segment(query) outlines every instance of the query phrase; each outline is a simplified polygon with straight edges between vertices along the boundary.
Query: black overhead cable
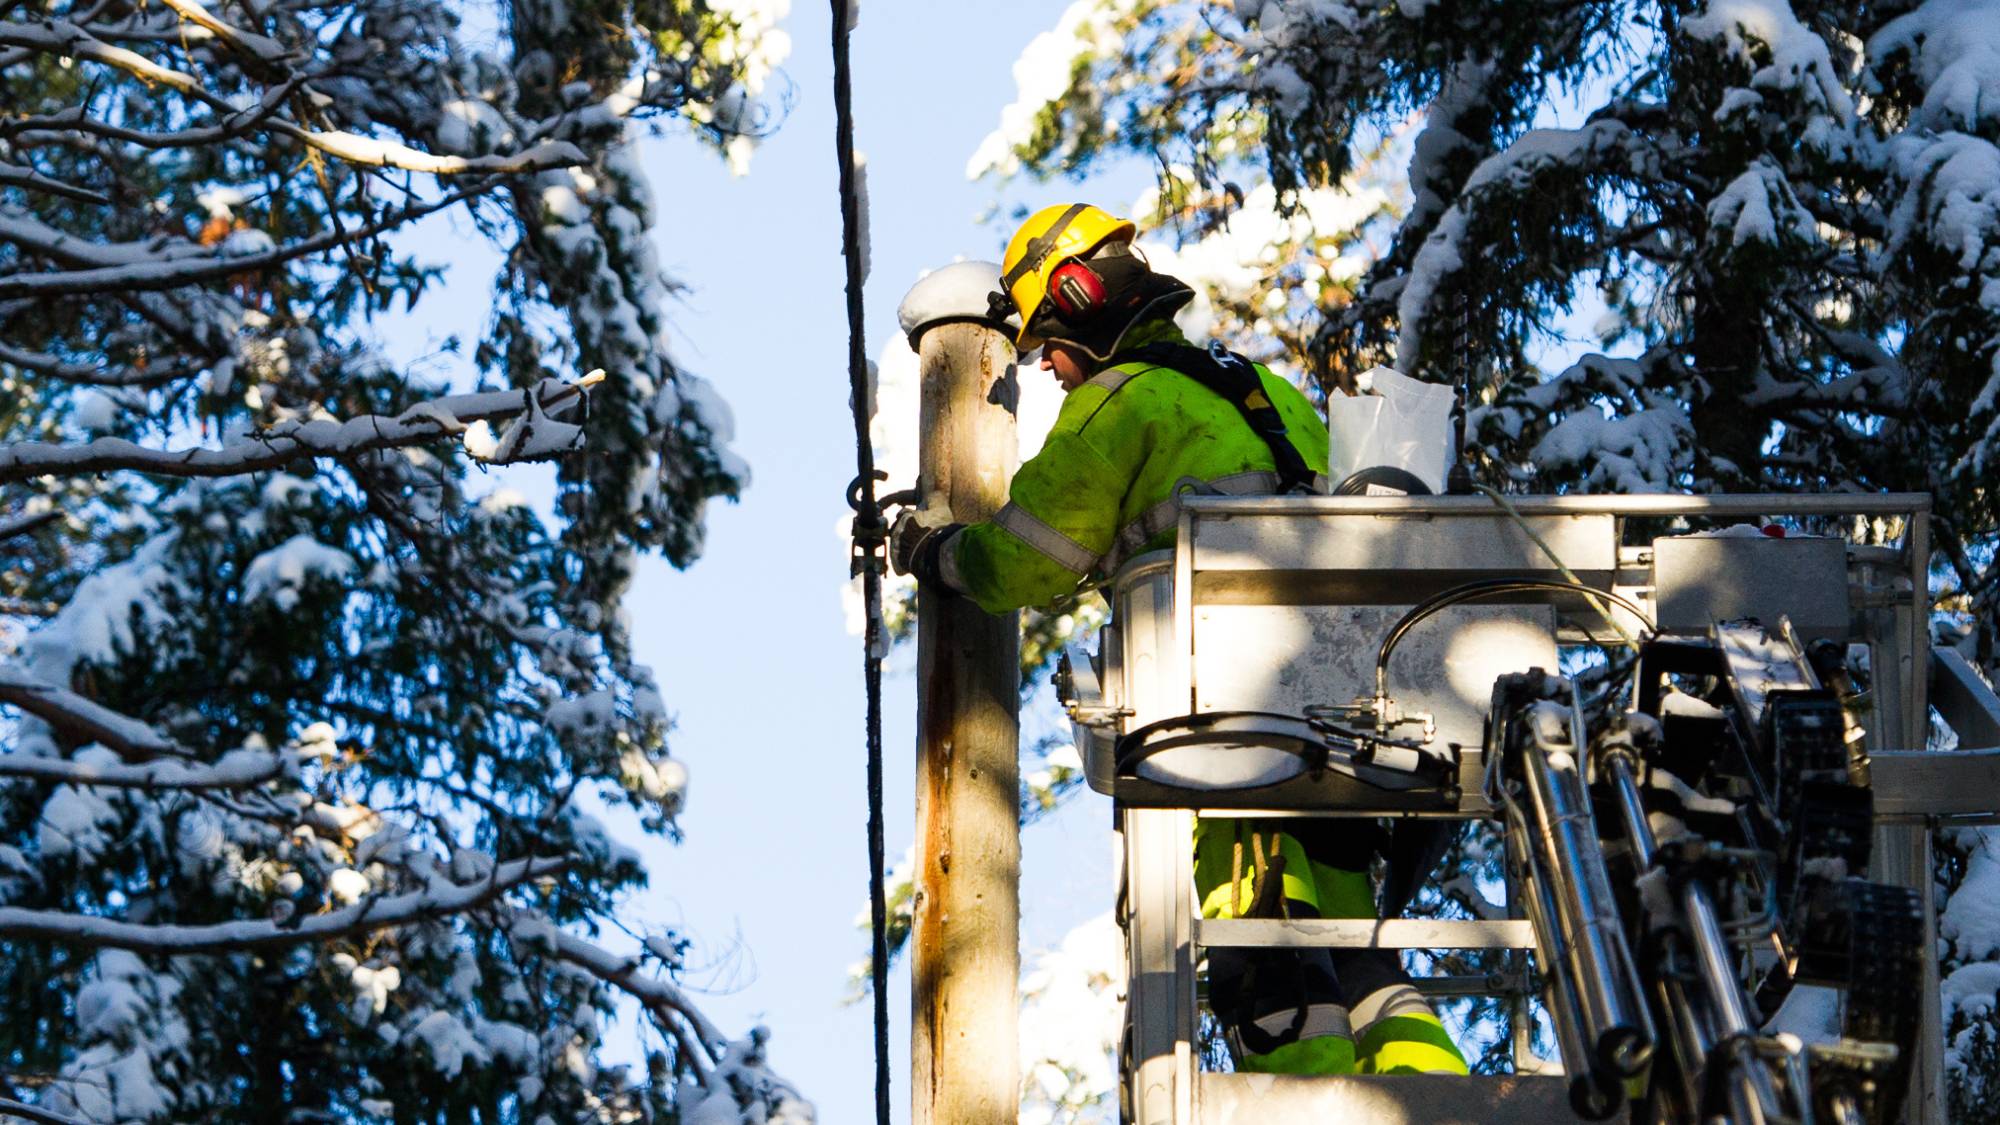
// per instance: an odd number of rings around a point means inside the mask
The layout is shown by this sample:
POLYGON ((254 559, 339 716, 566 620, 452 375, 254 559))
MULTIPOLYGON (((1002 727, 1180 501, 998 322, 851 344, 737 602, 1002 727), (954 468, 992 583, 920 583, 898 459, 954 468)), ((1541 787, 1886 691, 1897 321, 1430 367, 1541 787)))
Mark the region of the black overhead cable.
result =
POLYGON ((831 0, 834 100, 848 328, 848 366, 857 458, 857 476, 849 488, 848 501, 854 510, 851 572, 862 579, 865 611, 864 663, 867 703, 866 716, 869 880, 871 935, 871 986, 874 1021, 876 1117, 878 1125, 890 1125, 889 1032, 886 983, 888 962, 883 817, 883 762, 881 724, 881 653, 887 642, 881 634, 881 565, 887 528, 875 495, 875 483, 885 475, 876 471, 869 431, 871 400, 865 353, 859 202, 855 179, 849 50, 850 0, 831 0))

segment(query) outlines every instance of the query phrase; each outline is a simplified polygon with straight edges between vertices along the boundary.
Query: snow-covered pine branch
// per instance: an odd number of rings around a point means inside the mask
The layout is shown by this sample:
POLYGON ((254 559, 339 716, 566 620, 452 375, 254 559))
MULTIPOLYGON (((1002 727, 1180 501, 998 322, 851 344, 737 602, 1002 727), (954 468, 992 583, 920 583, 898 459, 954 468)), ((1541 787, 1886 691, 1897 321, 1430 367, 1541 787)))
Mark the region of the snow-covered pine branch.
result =
MULTIPOLYGON (((0 703, 13 705, 26 714, 37 717, 63 733, 110 748, 129 761, 144 762, 158 758, 191 758, 193 753, 145 724, 82 696, 43 681, 14 667, 0 665, 0 703)), ((0 754, 0 773, 4 773, 10 755, 0 754)))
POLYGON ((57 58, 77 58, 114 67, 129 73, 150 85, 163 85, 184 93, 192 93, 198 86, 198 80, 192 76, 162 65, 134 51, 105 43, 83 27, 64 19, 45 17, 35 21, 9 19, 0 22, 0 47, 15 47, 57 58))
POLYGON ((619 956, 587 940, 559 928, 541 916, 519 910, 511 917, 509 933, 514 940, 538 947, 630 995, 640 1003, 658 1028, 682 1042, 698 1078, 703 1082, 727 1042, 718 1029, 688 999, 685 993, 670 981, 648 971, 644 956, 619 956))
POLYGON ((286 770, 284 759, 268 751, 241 750, 222 757, 212 765, 194 765, 174 760, 160 760, 137 765, 103 764, 0 752, 0 777, 30 779, 76 786, 100 786, 150 790, 251 789, 280 777, 286 770))
POLYGON ((551 455, 574 447, 578 428, 553 420, 547 412, 574 406, 585 384, 549 379, 533 388, 446 396, 422 402, 394 416, 367 415, 342 421, 326 419, 281 422, 213 448, 195 447, 178 450, 149 449, 121 438, 100 438, 74 446, 27 442, 0 448, 0 484, 51 476, 130 470, 154 475, 185 477, 228 477, 269 470, 305 458, 350 458, 369 452, 400 448, 466 434, 472 427, 519 415, 532 426, 542 426, 542 436, 505 446, 490 437, 467 442, 475 456, 498 463, 551 455))
POLYGON ((41 1125, 88 1125, 82 1119, 49 1111, 38 1106, 0 1097, 0 1116, 10 1116, 41 1125))
POLYGON ((400 228, 420 218, 465 202, 497 186, 489 181, 395 210, 357 228, 332 230, 279 247, 264 239, 250 238, 233 248, 225 238, 216 253, 192 243, 160 245, 156 240, 144 248, 80 245, 71 237, 0 213, 0 240, 12 241, 20 249, 56 260, 87 263, 80 268, 29 273, 0 273, 0 298, 47 299, 86 294, 155 292, 248 275, 400 228))
MULTIPOLYGON (((429 153, 390 138, 364 136, 341 130, 316 130, 279 117, 259 116, 254 124, 298 141, 318 151, 356 165, 393 168, 436 175, 488 173, 523 174, 582 163, 588 158, 575 146, 563 141, 542 141, 516 153, 469 157, 429 153)), ((225 100, 205 91, 201 78, 157 63, 138 52, 105 43, 93 29, 64 20, 0 20, 0 44, 63 59, 78 58, 123 69, 149 85, 163 85, 222 111, 236 109, 225 100)), ((183 18, 251 58, 259 77, 271 84, 283 83, 286 69, 302 60, 275 40, 228 25, 192 0, 166 0, 168 6, 183 18)), ((296 76, 284 88, 300 86, 309 98, 316 92, 296 76)), ((105 29, 105 36, 117 37, 118 29, 105 29)))
POLYGON ((249 56, 256 62, 272 69, 294 61, 294 53, 284 45, 272 39, 232 25, 216 16, 196 0, 163 0, 166 6, 188 22, 229 44, 232 48, 249 56))
POLYGON ((577 165, 586 161, 583 152, 565 141, 543 141, 516 153, 474 157, 444 156, 422 152, 405 145, 340 131, 320 132, 289 128, 282 130, 315 149, 357 166, 390 168, 446 176, 473 174, 499 174, 518 175, 577 165))
POLYGON ((260 949, 313 942, 463 913, 493 901, 523 883, 564 872, 576 862, 567 856, 515 860, 494 865, 489 874, 465 883, 446 883, 400 894, 363 897, 347 906, 298 920, 296 924, 250 920, 197 925, 131 922, 70 912, 0 907, 0 938, 53 941, 80 948, 112 948, 152 954, 181 954, 260 949))

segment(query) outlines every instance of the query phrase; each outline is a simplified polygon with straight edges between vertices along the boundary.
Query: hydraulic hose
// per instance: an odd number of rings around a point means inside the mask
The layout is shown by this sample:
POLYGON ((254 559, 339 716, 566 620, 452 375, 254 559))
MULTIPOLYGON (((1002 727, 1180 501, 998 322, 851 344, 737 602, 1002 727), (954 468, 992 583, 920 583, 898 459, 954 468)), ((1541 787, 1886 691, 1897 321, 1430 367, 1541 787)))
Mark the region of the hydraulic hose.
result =
POLYGON ((1491 597, 1539 590, 1577 593, 1615 605, 1633 614, 1649 634, 1656 631, 1654 620, 1627 597, 1578 582, 1532 578, 1504 578, 1474 581, 1449 588, 1420 602, 1404 614, 1390 630, 1379 648, 1375 666, 1376 694, 1378 699, 1387 698, 1387 667, 1391 654, 1410 629, 1427 618, 1452 606, 1491 597))

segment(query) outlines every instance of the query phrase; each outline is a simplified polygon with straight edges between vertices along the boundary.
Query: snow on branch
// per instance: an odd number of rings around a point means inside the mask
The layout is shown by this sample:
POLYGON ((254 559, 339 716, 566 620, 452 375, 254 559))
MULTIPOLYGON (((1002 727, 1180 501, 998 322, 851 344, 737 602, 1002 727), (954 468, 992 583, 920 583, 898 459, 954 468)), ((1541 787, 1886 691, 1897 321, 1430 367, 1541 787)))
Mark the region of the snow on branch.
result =
MULTIPOLYGON (((74 270, 0 275, 0 298, 35 297, 163 290, 245 274, 374 236, 491 190, 498 181, 487 181, 428 202, 408 206, 365 225, 343 231, 338 229, 259 253, 229 255, 204 252, 179 256, 138 256, 74 270)), ((39 225, 0 214, 0 238, 57 256, 66 251, 74 260, 95 262, 117 251, 115 247, 93 246, 57 231, 53 242, 45 244, 33 240, 40 236, 39 225)))
POLYGON ((646 1010, 663 1033, 674 1038, 702 1090, 687 1101, 688 1121, 767 1121, 777 1125, 808 1125, 815 1119, 810 1105, 794 1088, 767 1068, 764 1047, 769 1033, 759 1027, 741 1040, 729 1042, 672 982, 640 971, 644 962, 636 956, 619 956, 559 928, 547 919, 525 911, 515 911, 511 928, 513 936, 524 943, 538 944, 550 954, 633 996, 646 1010))
POLYGON ((161 132, 129 128, 90 117, 83 105, 73 105, 57 112, 0 120, 0 136, 12 138, 17 149, 48 145, 74 145, 77 133, 86 133, 153 149, 192 147, 216 144, 251 131, 282 108, 303 83, 303 78, 296 76, 268 90, 257 103, 221 112, 229 106, 217 107, 219 123, 161 132))
POLYGON ((162 0, 166 5, 184 19, 211 33, 231 46, 267 65, 286 63, 293 54, 280 43, 267 37, 247 31, 224 22, 194 0, 162 0))
POLYGON ((30 533, 61 518, 62 512, 52 509, 23 516, 0 519, 0 543, 30 533))
MULTIPOLYGON (((547 421, 550 410, 570 405, 594 379, 573 383, 544 379, 533 388, 448 396, 423 402, 396 416, 365 415, 343 422, 327 419, 283 423, 225 442, 218 448, 151 449, 121 438, 101 438, 79 444, 19 443, 0 449, 0 485, 37 478, 127 470, 172 477, 225 477, 272 469, 302 458, 344 458, 367 452, 416 445, 467 432, 476 424, 524 413, 550 426, 574 432, 576 427, 547 421)), ((538 437, 512 450, 515 459, 550 455, 561 450, 538 437)), ((504 437, 495 450, 508 445, 504 437)))
POLYGON ((462 913, 490 902, 518 885, 562 872, 575 862, 571 857, 532 857, 497 864, 489 876, 464 884, 449 883, 396 895, 365 897, 348 906, 308 917, 294 925, 256 919, 200 925, 146 924, 58 911, 0 907, 0 938, 51 940, 73 947, 116 948, 151 954, 182 954, 263 948, 317 942, 351 933, 374 930, 462 913))
MULTIPOLYGON (((519 175, 588 163, 588 158, 575 145, 562 141, 544 141, 518 153, 469 157, 429 153, 391 139, 368 137, 345 131, 319 131, 279 118, 270 118, 263 127, 350 163, 370 167, 388 167, 434 175, 494 174, 519 175)), ((166 85, 221 112, 236 108, 203 88, 196 77, 161 65, 131 50, 108 45, 88 28, 66 20, 46 19, 39 22, 15 21, 0 22, 0 44, 68 58, 82 58, 123 69, 150 85, 166 85)), ((255 60, 267 75, 283 76, 296 57, 282 43, 224 22, 194 0, 165 0, 167 6, 185 20, 255 60)), ((283 86, 287 93, 304 80, 294 75, 283 86)), ((46 187, 53 183, 40 176, 31 185, 46 187)))
POLYGON ((58 56, 84 59, 122 69, 150 85, 164 85, 189 95, 198 89, 198 81, 189 75, 160 65, 133 51, 104 43, 84 28, 66 20, 46 18, 35 22, 9 20, 0 23, 0 46, 18 47, 58 56))
POLYGON ((182 363, 161 365, 158 369, 120 368, 70 362, 49 354, 13 347, 0 341, 0 363, 5 363, 74 384, 103 387, 151 387, 200 374, 200 367, 182 363))
POLYGON ((588 161, 581 151, 567 141, 544 141, 516 154, 470 157, 433 155, 387 139, 370 138, 347 132, 314 132, 276 121, 270 127, 298 139, 316 149, 353 164, 394 168, 437 175, 478 173, 501 174, 525 174, 584 164, 588 161))
POLYGON ((154 238, 136 242, 94 243, 9 208, 0 212, 0 237, 27 252, 70 265, 89 266, 125 266, 179 257, 205 257, 209 253, 191 240, 168 241, 154 238))
POLYGON ((0 162, 0 186, 9 186, 41 191, 77 201, 102 206, 109 206, 110 199, 101 193, 67 183, 53 178, 33 168, 0 162))
MULTIPOLYGON (((106 746, 128 760, 145 761, 162 757, 191 757, 191 751, 155 731, 150 726, 68 690, 41 681, 14 668, 0 667, 0 703, 10 704, 66 734, 106 746)), ((0 774, 14 772, 0 764, 0 774)), ((0 756, 1 764, 11 759, 0 756)))
POLYGON ((659 1028, 677 1039, 701 1082, 707 1083, 707 1060, 715 1059, 728 1041, 672 981, 642 972, 643 960, 636 956, 620 956, 565 931, 543 917, 518 910, 512 921, 512 932, 517 939, 541 946, 550 954, 633 996, 647 1011, 659 1028))
POLYGON ((1606 165, 1622 167, 1629 158, 1623 152, 1633 133, 1623 122, 1604 118, 1575 129, 1530 129, 1503 150, 1482 160, 1470 174, 1456 201, 1427 236, 1413 258, 1398 297, 1398 320, 1401 330, 1397 347, 1397 369, 1415 371, 1428 313, 1449 277, 1464 268, 1473 219, 1481 207, 1504 203, 1505 196, 1528 193, 1539 178, 1552 173, 1588 173, 1606 165))
POLYGON ((42 1125, 88 1125, 81 1119, 49 1111, 34 1105, 0 1097, 0 1118, 15 1117, 42 1125))
POLYGON ((212 766, 196 766, 169 759, 138 765, 98 765, 61 759, 32 757, 18 754, 0 754, 0 777, 15 777, 80 786, 95 786, 152 790, 218 790, 251 788, 280 777, 286 770, 280 756, 266 751, 234 751, 212 766))

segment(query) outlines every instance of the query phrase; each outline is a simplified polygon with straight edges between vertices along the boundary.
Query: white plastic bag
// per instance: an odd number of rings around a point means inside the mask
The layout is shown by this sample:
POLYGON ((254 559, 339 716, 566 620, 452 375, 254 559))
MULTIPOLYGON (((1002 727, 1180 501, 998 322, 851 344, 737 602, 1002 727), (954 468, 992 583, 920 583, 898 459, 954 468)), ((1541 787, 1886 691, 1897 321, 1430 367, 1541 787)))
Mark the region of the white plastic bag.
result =
POLYGON ((1331 483, 1336 488, 1354 472, 1371 467, 1396 467, 1412 473, 1437 494, 1442 494, 1452 445, 1451 412, 1456 397, 1452 388, 1415 379, 1378 365, 1357 376, 1358 397, 1332 393, 1328 399, 1331 483))

